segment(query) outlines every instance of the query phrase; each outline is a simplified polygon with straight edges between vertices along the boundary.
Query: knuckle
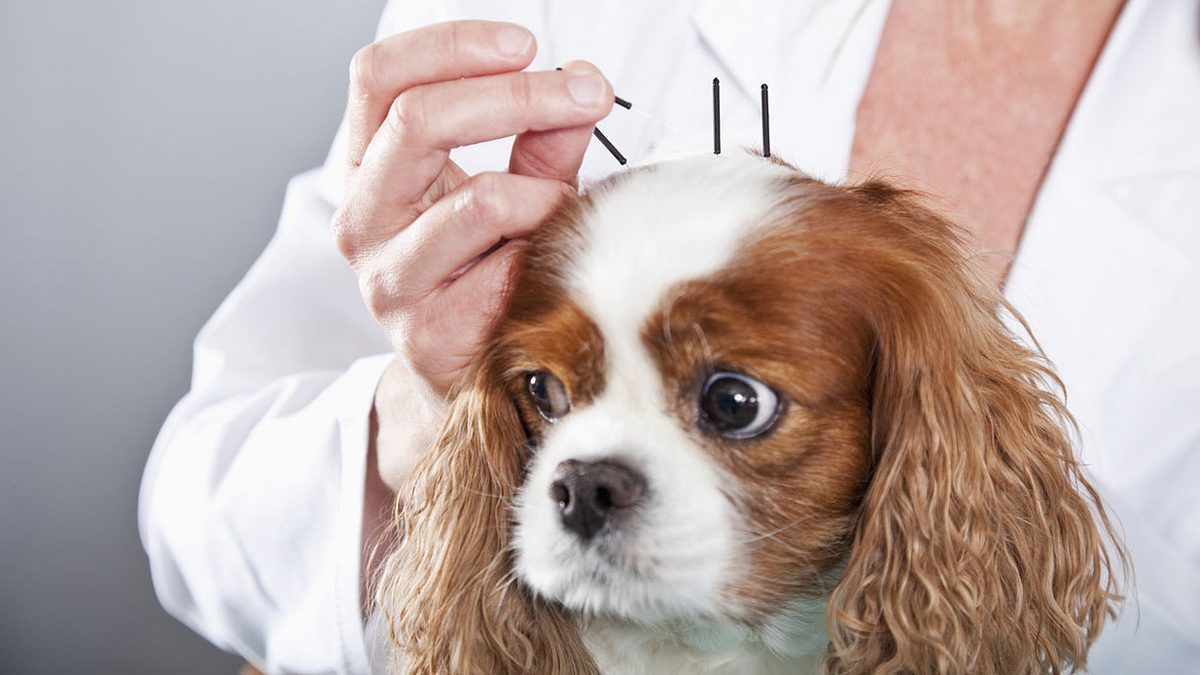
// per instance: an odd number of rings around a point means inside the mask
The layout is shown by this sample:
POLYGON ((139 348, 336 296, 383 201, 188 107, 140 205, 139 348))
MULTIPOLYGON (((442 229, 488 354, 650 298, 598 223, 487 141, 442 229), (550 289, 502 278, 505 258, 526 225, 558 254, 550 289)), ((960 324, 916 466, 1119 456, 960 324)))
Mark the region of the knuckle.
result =
POLYGON ((393 315, 403 305, 403 301, 398 291, 395 274, 386 266, 374 266, 361 272, 358 277, 359 289, 366 306, 373 316, 379 319, 393 315))
POLYGON ((347 204, 343 204, 335 211, 330 224, 332 237, 339 253, 347 260, 353 263, 358 256, 358 238, 356 234, 355 219, 351 207, 347 204))
POLYGON ((503 184, 499 174, 490 172, 477 175, 471 179, 465 191, 465 201, 464 205, 467 218, 478 223, 492 223, 502 219, 505 213, 503 184))
POLYGON ((375 68, 377 63, 379 46, 377 42, 372 42, 358 50, 351 59, 349 71, 350 82, 353 89, 364 93, 374 91, 376 86, 375 68))
POLYGON ((413 251, 391 248, 389 254, 376 253, 370 256, 358 272, 359 289, 365 304, 372 314, 387 326, 401 326, 410 324, 414 315, 419 312, 428 299, 429 291, 422 288, 411 272, 415 260, 413 251))
POLYGON ((368 310, 373 316, 378 317, 381 315, 382 304, 381 299, 382 294, 379 287, 379 283, 378 272, 371 270, 359 274, 358 279, 358 283, 360 294, 368 310))
POLYGON ((436 319, 419 310, 406 312, 400 334, 400 340, 401 346, 405 353, 416 362, 427 362, 439 352, 439 345, 444 346, 445 340, 440 334, 436 327, 436 319))
POLYGON ((513 104, 520 109, 531 107, 534 101, 533 81, 530 74, 524 72, 514 73, 510 86, 510 94, 513 104))
POLYGON ((447 26, 447 39, 437 41, 437 45, 440 52, 439 56, 446 58, 459 58, 470 47, 470 37, 466 30, 466 23, 459 21, 451 21, 447 26))
POLYGON ((562 171, 553 160, 539 153, 524 153, 521 158, 526 170, 537 176, 553 176, 558 175, 562 171))
POLYGON ((419 326, 409 323, 405 328, 401 340, 401 346, 404 352, 414 361, 419 363, 427 360, 430 353, 429 344, 431 341, 428 336, 428 331, 421 330, 419 326))
POLYGON ((401 93, 393 102, 387 116, 387 124, 390 132, 397 140, 402 141, 413 138, 423 126, 423 108, 420 103, 419 97, 409 91, 401 93))

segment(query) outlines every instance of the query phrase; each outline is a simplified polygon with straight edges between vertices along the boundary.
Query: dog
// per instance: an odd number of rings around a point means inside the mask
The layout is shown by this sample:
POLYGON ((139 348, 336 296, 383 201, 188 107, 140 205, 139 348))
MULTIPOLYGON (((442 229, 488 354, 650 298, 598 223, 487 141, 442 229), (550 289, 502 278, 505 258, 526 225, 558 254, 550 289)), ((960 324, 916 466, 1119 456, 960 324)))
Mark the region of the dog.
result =
POLYGON ((841 188, 807 177, 782 161, 746 153, 681 157, 624 171, 567 202, 533 235, 508 305, 474 371, 454 393, 442 435, 407 483, 397 511, 400 543, 383 563, 376 594, 398 671, 423 674, 607 673, 1055 673, 1085 667, 1088 648, 1118 607, 1125 556, 1102 503, 1073 456, 1073 425, 1058 378, 1039 351, 1018 336, 1029 329, 968 258, 960 231, 907 194, 876 181, 841 188))

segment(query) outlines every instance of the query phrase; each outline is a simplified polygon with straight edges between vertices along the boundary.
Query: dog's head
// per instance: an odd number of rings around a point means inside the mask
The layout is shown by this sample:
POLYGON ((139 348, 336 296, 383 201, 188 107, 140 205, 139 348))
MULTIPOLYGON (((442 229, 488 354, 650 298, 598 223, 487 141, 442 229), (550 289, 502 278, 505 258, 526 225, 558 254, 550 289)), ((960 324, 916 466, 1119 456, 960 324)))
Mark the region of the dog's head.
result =
POLYGON ((830 670, 850 672, 1021 672, 1080 664, 1116 600, 1107 519, 1073 458, 1058 381, 1042 359, 1008 332, 1003 299, 969 265, 954 227, 881 183, 836 188, 805 177, 783 163, 746 154, 672 160, 622 173, 563 207, 534 237, 510 303, 472 379, 456 394, 447 428, 403 495, 404 541, 386 564, 379 597, 414 672, 587 672, 591 667, 569 610, 647 624, 709 622, 755 630, 770 648, 787 654, 804 606, 825 606, 830 670))

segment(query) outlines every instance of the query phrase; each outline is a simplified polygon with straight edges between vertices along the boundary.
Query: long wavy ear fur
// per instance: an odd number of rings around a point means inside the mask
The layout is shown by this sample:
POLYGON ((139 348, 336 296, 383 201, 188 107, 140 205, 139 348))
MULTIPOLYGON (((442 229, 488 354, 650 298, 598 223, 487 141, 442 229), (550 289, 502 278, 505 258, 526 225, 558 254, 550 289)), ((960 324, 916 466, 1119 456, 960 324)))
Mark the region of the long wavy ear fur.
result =
POLYGON ((1125 567, 1125 553, 1113 532, 1099 498, 1071 452, 1074 424, 1061 399, 1061 383, 1040 354, 1022 345, 1005 327, 1000 316, 1013 308, 967 264, 952 226, 876 183, 855 190, 901 231, 902 248, 893 254, 887 289, 872 312, 877 338, 872 396, 872 443, 876 466, 865 497, 846 572, 830 597, 828 620, 831 649, 825 670, 840 673, 1055 673, 1086 666, 1086 651, 1118 604, 1116 571, 1125 567))
POLYGON ((395 652, 394 670, 415 675, 514 675, 522 673, 594 674, 596 670, 581 640, 577 624, 561 607, 536 601, 512 576, 510 504, 522 480, 528 452, 526 439, 513 403, 489 371, 485 363, 453 399, 448 420, 435 447, 422 459, 397 502, 396 519, 400 531, 398 545, 383 563, 375 595, 386 618, 395 652))

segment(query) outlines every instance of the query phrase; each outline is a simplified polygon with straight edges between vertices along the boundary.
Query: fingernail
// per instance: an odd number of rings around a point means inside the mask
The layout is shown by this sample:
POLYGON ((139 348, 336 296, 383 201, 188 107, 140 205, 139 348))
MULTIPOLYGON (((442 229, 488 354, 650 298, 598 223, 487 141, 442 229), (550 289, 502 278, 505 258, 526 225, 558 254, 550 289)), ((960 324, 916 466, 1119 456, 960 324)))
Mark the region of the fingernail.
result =
POLYGON ((597 74, 582 74, 571 76, 567 84, 568 92, 577 104, 590 106, 599 103, 603 100, 606 86, 603 78, 597 74))
POLYGON ((514 26, 506 26, 499 31, 497 35, 497 44, 501 53, 508 56, 516 56, 525 53, 528 49, 532 40, 532 34, 521 28, 514 26))

